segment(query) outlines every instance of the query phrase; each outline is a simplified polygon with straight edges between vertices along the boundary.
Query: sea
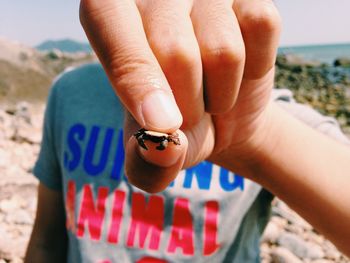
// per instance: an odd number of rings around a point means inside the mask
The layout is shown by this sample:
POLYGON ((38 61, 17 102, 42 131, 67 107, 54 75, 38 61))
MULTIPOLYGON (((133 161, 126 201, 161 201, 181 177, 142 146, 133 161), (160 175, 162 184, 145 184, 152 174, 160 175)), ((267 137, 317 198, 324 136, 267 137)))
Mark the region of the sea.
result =
POLYGON ((342 57, 346 57, 350 59, 350 42, 345 44, 338 44, 316 45, 295 46, 285 47, 280 47, 278 51, 283 54, 293 54, 303 58, 306 60, 317 61, 328 64, 332 65, 335 59, 342 57))
MULTIPOLYGON (((334 61, 338 58, 346 58, 350 59, 350 43, 343 44, 312 45, 299 46, 281 47, 279 48, 278 53, 283 54, 292 54, 302 58, 308 61, 317 61, 329 65, 324 68, 327 73, 326 75, 330 81, 334 82, 338 82, 340 76, 345 74, 349 80, 350 78, 350 67, 345 68, 343 67, 334 67, 333 65, 334 61)), ((317 70, 322 70, 320 69, 314 69, 317 70)))

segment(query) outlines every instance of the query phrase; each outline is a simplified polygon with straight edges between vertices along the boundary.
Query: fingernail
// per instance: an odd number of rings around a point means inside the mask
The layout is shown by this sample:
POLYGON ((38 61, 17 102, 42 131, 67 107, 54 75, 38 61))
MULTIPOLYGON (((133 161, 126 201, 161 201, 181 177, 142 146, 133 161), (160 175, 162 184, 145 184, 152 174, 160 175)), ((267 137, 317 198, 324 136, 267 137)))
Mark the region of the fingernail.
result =
POLYGON ((178 108, 174 99, 169 95, 165 92, 161 90, 156 90, 145 96, 142 105, 142 112, 146 126, 150 129, 165 131, 170 129, 179 128, 182 123, 182 117, 181 113, 178 108))

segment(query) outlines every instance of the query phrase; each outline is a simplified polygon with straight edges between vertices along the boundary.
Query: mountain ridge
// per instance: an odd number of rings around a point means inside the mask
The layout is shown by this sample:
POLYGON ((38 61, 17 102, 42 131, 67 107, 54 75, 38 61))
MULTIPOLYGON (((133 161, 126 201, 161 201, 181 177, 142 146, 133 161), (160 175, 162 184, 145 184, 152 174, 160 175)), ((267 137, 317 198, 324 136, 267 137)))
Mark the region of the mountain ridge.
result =
POLYGON ((73 53, 54 50, 50 51, 40 51, 32 47, 27 46, 19 42, 0 37, 0 104, 7 103, 15 103, 16 101, 27 100, 31 101, 44 102, 48 93, 49 89, 54 78, 66 68, 72 66, 78 66, 82 64, 96 61, 95 53, 77 52, 73 53))
POLYGON ((71 53, 82 52, 86 53, 90 53, 93 51, 92 50, 91 46, 87 43, 81 42, 71 39, 66 38, 68 39, 52 40, 47 40, 43 42, 36 46, 35 47, 37 50, 42 51, 46 51, 59 50, 63 52, 71 53))

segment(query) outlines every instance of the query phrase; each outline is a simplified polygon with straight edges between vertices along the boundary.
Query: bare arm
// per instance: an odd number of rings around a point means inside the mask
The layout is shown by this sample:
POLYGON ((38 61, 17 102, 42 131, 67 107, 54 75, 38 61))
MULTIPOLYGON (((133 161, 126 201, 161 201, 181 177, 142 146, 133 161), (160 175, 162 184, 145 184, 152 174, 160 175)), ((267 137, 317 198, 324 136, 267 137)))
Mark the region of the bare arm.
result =
POLYGON ((38 193, 38 204, 36 218, 30 241, 27 249, 25 261, 26 263, 57 262, 66 262, 67 250, 67 235, 65 227, 65 217, 62 193, 52 190, 41 184, 39 184, 38 193))
MULTIPOLYGON (((350 256, 350 148, 339 143, 312 129, 294 118, 276 105, 271 105, 270 119, 267 123, 268 135, 259 144, 259 150, 245 166, 240 168, 239 172, 262 185, 283 200, 321 232, 346 254, 350 256)), ((227 155, 217 162, 222 165, 237 171, 231 157, 227 155)))

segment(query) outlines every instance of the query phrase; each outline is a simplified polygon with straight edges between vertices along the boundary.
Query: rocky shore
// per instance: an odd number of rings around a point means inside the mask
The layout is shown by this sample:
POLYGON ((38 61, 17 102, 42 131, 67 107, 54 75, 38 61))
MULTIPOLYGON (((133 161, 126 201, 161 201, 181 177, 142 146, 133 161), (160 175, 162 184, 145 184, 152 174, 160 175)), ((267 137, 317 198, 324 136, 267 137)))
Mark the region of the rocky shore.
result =
MULTIPOLYGON (((21 101, 10 104, 0 104, 0 171, 1 175, 0 186, 0 263, 10 262, 15 263, 23 262, 23 258, 34 220, 37 201, 36 190, 38 183, 31 173, 33 165, 39 152, 41 136, 41 128, 43 116, 44 102, 33 102, 29 103, 21 101)), ((345 66, 325 65, 301 61, 295 58, 281 55, 277 61, 276 84, 277 88, 288 88, 294 91, 297 101, 309 104, 324 113, 337 118, 345 131, 350 133, 350 73, 345 66)), ((312 227, 280 200, 274 199, 272 216, 261 242, 261 254, 262 262, 290 263, 307 262, 320 263, 337 262, 341 263, 350 261, 312 227)))
POLYGON ((44 105, 36 106, 31 105, 22 102, 12 107, 5 108, 0 108, 0 172, 1 176, 0 185, 0 262, 23 262, 24 255, 33 224, 37 201, 36 191, 38 182, 31 174, 32 168, 39 150, 41 136, 42 116, 44 105))
POLYGON ((296 100, 301 103, 308 104, 323 114, 329 116, 335 117, 341 125, 344 132, 350 134, 350 67, 349 58, 339 58, 334 61, 333 65, 324 64, 312 61, 306 61, 296 56, 290 55, 279 55, 276 62, 276 73, 275 84, 276 88, 287 88, 293 91, 296 100))

